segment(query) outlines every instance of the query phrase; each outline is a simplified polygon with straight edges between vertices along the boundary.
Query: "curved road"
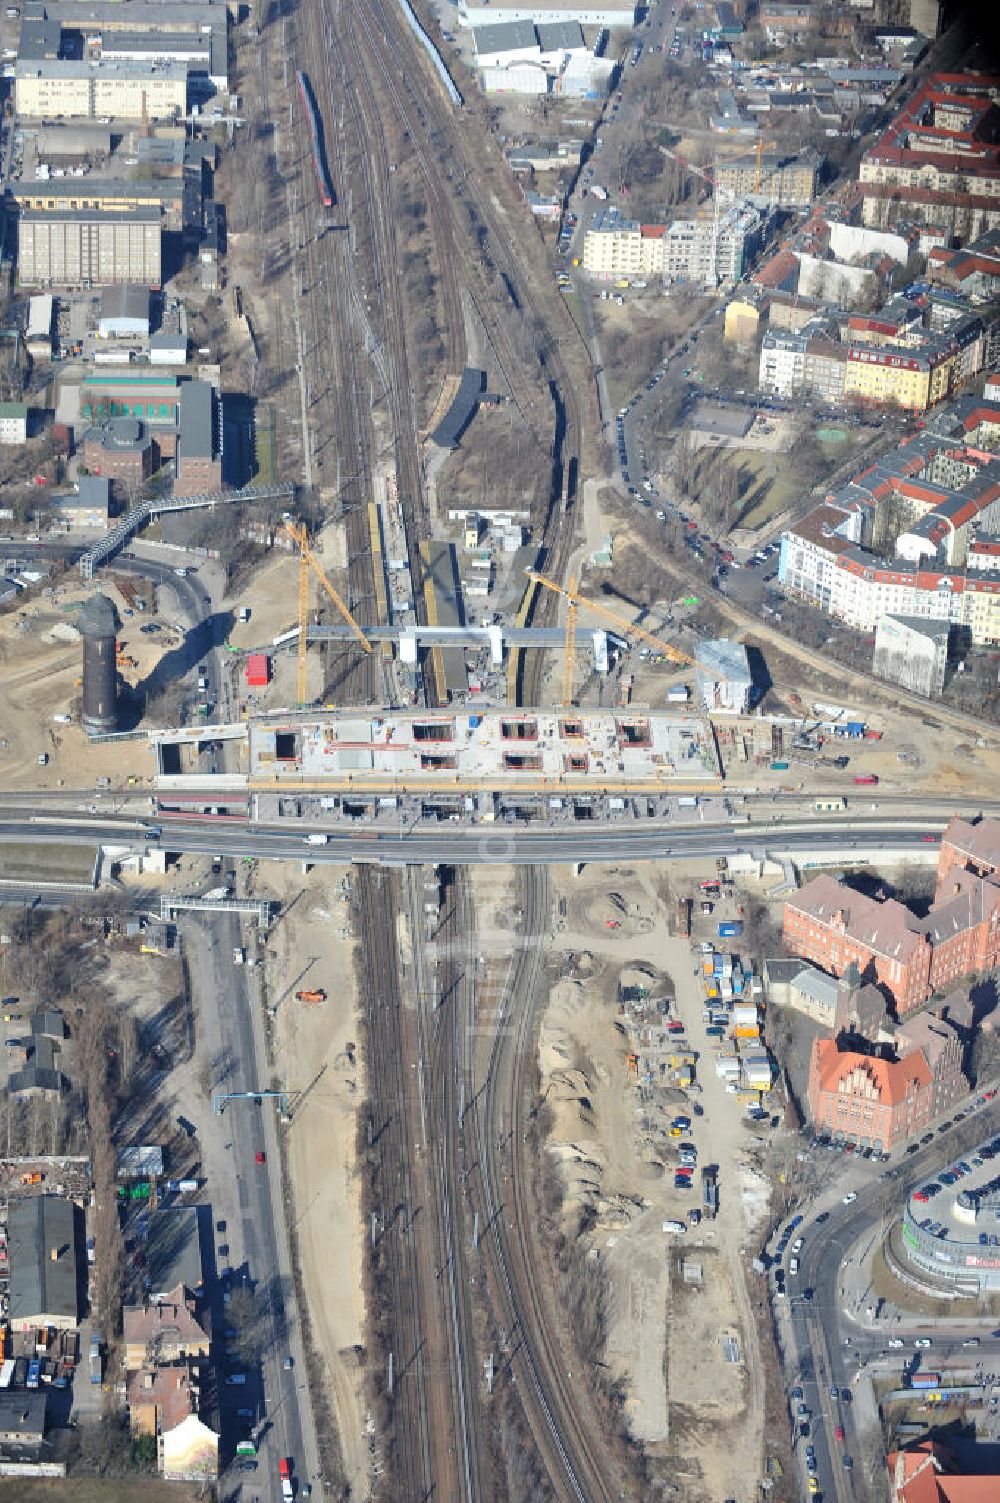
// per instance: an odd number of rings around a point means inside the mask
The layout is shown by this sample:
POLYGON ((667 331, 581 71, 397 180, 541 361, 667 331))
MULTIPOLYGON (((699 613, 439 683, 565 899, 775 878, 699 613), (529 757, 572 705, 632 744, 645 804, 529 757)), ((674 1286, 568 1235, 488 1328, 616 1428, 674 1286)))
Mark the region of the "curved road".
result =
MULTIPOLYGON (((817 1473, 824 1496, 835 1496, 843 1503, 864 1492, 864 1441, 855 1422, 853 1399, 832 1398, 833 1387, 854 1396, 858 1368, 878 1359, 892 1336, 905 1340, 905 1348, 887 1351, 887 1367, 899 1372, 916 1355, 913 1341, 933 1328, 926 1316, 875 1329, 858 1325, 846 1311, 840 1294, 842 1264, 878 1231, 888 1206, 894 1216, 913 1187, 931 1175, 956 1149, 956 1137, 967 1141, 971 1120, 985 1139, 1000 1128, 1000 1113, 994 1104, 979 1108, 973 1116, 938 1136, 918 1154, 907 1156, 858 1191, 856 1201, 848 1207, 840 1203, 829 1212, 830 1220, 821 1226, 814 1220, 818 1205, 797 1207, 804 1220, 794 1233, 803 1237, 798 1276, 790 1282, 784 1335, 788 1387, 801 1386, 811 1417, 809 1440, 817 1453, 817 1473), (795 1297, 794 1290, 814 1289, 811 1303, 795 1297), (851 1456, 856 1467, 848 1471, 843 1465, 843 1455, 851 1456), (843 1426, 844 1441, 834 1439, 836 1426, 843 1426)), ((976 1360, 994 1356, 993 1370, 1000 1370, 1000 1339, 982 1333, 976 1360)), ((961 1334, 934 1342, 935 1362, 961 1348, 961 1334)), ((835 1165, 850 1163, 836 1155, 831 1155, 835 1165)))

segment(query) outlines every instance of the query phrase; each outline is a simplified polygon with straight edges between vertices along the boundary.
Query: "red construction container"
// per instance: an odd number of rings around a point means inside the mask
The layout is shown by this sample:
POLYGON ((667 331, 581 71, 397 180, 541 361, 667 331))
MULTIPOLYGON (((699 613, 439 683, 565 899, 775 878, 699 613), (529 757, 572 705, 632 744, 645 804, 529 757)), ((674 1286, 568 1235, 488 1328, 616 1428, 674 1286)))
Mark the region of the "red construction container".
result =
POLYGON ((270 658, 264 653, 253 653, 248 656, 246 664, 246 680, 249 687, 265 687, 270 681, 270 658))

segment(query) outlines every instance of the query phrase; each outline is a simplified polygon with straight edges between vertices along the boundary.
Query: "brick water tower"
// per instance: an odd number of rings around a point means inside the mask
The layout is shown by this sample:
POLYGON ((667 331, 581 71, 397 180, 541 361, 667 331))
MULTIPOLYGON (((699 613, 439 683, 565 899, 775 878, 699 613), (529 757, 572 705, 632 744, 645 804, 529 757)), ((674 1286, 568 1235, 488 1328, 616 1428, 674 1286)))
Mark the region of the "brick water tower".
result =
POLYGON ((85 730, 92 733, 108 733, 117 729, 117 685, 116 644, 120 621, 116 608, 109 598, 98 592, 85 602, 78 620, 83 643, 82 696, 81 722, 85 730))

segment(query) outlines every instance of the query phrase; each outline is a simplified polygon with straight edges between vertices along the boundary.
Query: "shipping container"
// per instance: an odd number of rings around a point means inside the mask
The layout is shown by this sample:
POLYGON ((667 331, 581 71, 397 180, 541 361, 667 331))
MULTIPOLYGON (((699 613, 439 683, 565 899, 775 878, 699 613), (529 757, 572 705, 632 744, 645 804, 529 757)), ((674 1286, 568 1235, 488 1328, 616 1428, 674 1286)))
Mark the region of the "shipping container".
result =
POLYGON ((853 780, 855 785, 860 786, 878 786, 879 782, 879 777, 874 774, 868 774, 866 775, 856 775, 853 780))
POLYGON ((270 667, 270 660, 267 654, 261 653, 251 653, 247 658, 245 671, 247 686, 252 687, 266 687, 270 681, 271 672, 270 667))

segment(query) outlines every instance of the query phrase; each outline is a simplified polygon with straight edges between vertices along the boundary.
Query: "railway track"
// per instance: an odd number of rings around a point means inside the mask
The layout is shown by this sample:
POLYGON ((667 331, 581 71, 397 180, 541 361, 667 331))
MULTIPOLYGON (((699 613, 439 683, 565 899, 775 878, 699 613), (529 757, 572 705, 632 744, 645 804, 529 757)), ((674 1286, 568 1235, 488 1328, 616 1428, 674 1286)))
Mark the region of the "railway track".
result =
MULTIPOLYGON (((574 343, 589 362, 578 332, 561 299, 542 300, 522 266, 520 245, 514 243, 492 192, 483 190, 475 180, 482 160, 473 155, 466 128, 467 112, 458 113, 448 100, 391 0, 354 0, 373 58, 379 66, 382 90, 408 133, 409 143, 422 174, 446 261, 466 267, 467 291, 516 406, 537 438, 553 456, 550 502, 544 522, 543 540, 548 568, 564 561, 569 549, 555 546, 575 497, 583 449, 583 408, 563 352, 565 344, 574 343), (552 433, 541 428, 537 406, 530 408, 520 389, 537 384, 538 372, 526 369, 516 353, 505 322, 514 308, 531 320, 552 406, 547 415, 552 433), (498 307, 497 289, 486 280, 483 256, 488 255, 510 297, 506 307, 498 307), (484 246, 476 244, 468 214, 461 215, 455 199, 459 198, 472 206, 486 236, 484 246)), ((540 615, 550 615, 557 602, 539 604, 540 615)))
POLYGON ((463 1211, 465 1177, 462 1136, 468 1084, 469 1017, 474 1011, 474 989, 461 933, 456 934, 456 910, 450 900, 439 917, 435 940, 443 943, 443 963, 435 966, 423 941, 422 869, 411 867, 407 872, 415 986, 417 994, 417 1035, 424 1093, 424 1133, 433 1180, 432 1213, 437 1233, 438 1291, 442 1333, 447 1332, 448 1377, 455 1420, 453 1446, 457 1470, 452 1491, 442 1485, 441 1496, 460 1498, 467 1503, 489 1503, 497 1496, 477 1369, 475 1329, 470 1289, 476 1274, 470 1264, 468 1232, 463 1211))
POLYGON ((394 923, 386 923, 398 913, 397 875, 374 868, 358 868, 355 885, 356 928, 367 974, 378 978, 378 985, 362 987, 369 1079, 369 1143, 376 1160, 375 1183, 380 1228, 375 1246, 376 1277, 387 1285, 384 1313, 387 1368, 379 1376, 393 1409, 394 1452, 390 1459, 395 1499, 425 1500, 435 1496, 435 1461, 428 1393, 423 1309, 424 1291, 414 1226, 418 1203, 409 1151, 406 1101, 413 1095, 405 1064, 407 1058, 394 923))
MULTIPOLYGON (((321 484, 330 488, 334 455, 339 456, 336 490, 347 523, 351 604, 374 594, 366 505, 377 458, 375 428, 360 376, 369 360, 384 389, 418 607, 421 602, 417 535, 426 517, 403 316, 396 276, 396 246, 382 110, 391 107, 418 162, 435 228, 450 353, 464 352, 463 283, 513 398, 552 456, 552 481, 543 532, 546 568, 558 573, 572 544, 566 514, 572 504, 583 445, 583 416, 549 309, 538 302, 489 193, 477 192, 471 153, 434 83, 429 82, 397 10, 379 0, 355 0, 351 9, 323 0, 297 13, 293 48, 312 73, 321 110, 342 106, 339 126, 326 132, 339 215, 351 204, 351 236, 329 230, 329 220, 305 188, 298 254, 308 295, 310 356, 323 373, 322 412, 330 417, 330 436, 315 454, 321 484), (470 226, 456 202, 457 193, 474 203, 495 267, 536 332, 552 405, 548 414, 526 397, 525 367, 514 348, 495 292, 475 255, 468 257, 470 226)), ((358 925, 367 972, 379 982, 364 987, 379 1179, 394 1229, 381 1235, 380 1272, 388 1279, 387 1334, 394 1354, 393 1497, 495 1497, 479 1387, 469 1373, 475 1333, 467 1291, 460 1187, 464 1174, 459 1127, 461 1081, 474 1082, 474 989, 458 975, 448 1013, 429 1022, 419 1005, 411 1026, 402 1007, 394 945, 399 896, 393 877, 362 869, 357 882, 358 925), (405 1063, 416 1055, 433 1087, 423 1109, 441 1129, 431 1166, 414 1159, 405 1063), (427 1239, 413 1231, 420 1179, 432 1171, 435 1238, 445 1257, 439 1270, 427 1266, 427 1239), (441 1404, 441 1382, 447 1379, 448 1403, 441 1404), (438 1305, 427 1288, 443 1290, 438 1305)), ((494 1038, 481 1104, 464 1108, 474 1124, 491 1289, 506 1330, 517 1333, 518 1392, 541 1457, 560 1495, 581 1500, 610 1498, 584 1419, 578 1412, 534 1282, 529 1187, 519 1172, 512 1175, 513 1221, 508 1229, 501 1213, 501 1134, 490 1140, 497 1121, 506 1117, 517 1142, 534 1015, 529 1001, 541 958, 531 946, 515 955, 509 1005, 520 1013, 512 1041, 501 1027, 494 1038)), ((368 703, 378 695, 373 659, 354 656, 342 666, 338 696, 368 703)), ((547 909, 547 878, 532 872, 526 898, 529 932, 538 933, 547 909)), ((454 914, 458 934, 475 934, 464 897, 454 914)), ((303 124, 297 134, 303 183, 312 175, 303 124)), ((540 665, 524 677, 530 698, 540 665)), ((557 606, 540 602, 539 619, 557 606)))
MULTIPOLYGON (((517 868, 521 940, 513 951, 485 1067, 470 1054, 474 1176, 470 1175, 478 1197, 481 1223, 487 1228, 482 1241, 496 1326, 504 1335, 521 1402, 537 1448, 557 1494, 576 1503, 610 1503, 621 1495, 608 1476, 608 1465, 593 1438, 579 1392, 568 1378, 564 1356, 553 1333, 553 1312, 540 1287, 538 1256, 532 1241, 537 1216, 523 1150, 530 1101, 533 1097, 534 1037, 544 951, 542 940, 548 926, 550 897, 548 873, 540 867, 517 868)), ((475 917, 467 875, 460 872, 456 903, 459 933, 475 934, 475 917)))

